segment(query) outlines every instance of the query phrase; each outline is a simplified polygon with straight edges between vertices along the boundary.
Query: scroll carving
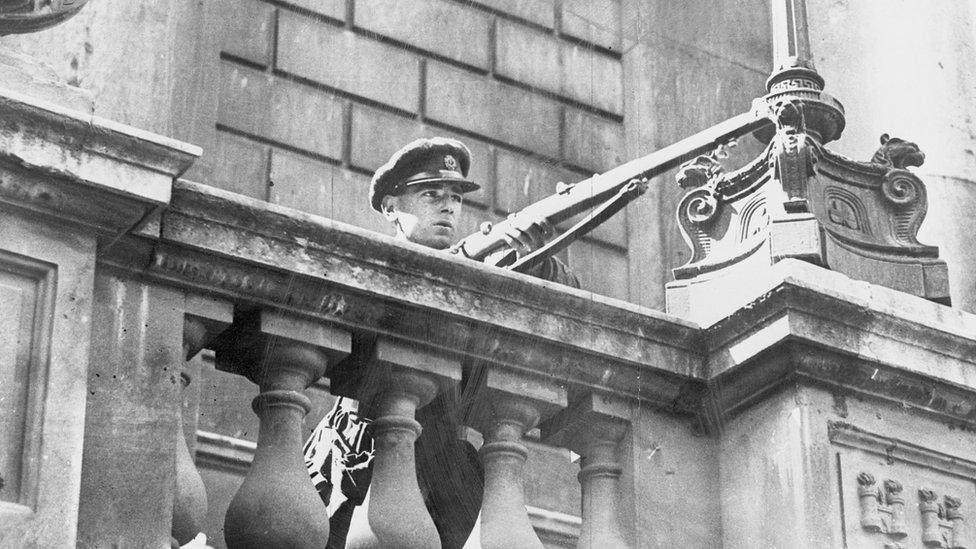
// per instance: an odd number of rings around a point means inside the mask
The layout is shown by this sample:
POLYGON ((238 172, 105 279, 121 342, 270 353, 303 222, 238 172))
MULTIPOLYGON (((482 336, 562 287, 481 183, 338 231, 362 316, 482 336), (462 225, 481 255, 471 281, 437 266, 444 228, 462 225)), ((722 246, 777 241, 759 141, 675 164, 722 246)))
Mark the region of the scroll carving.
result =
POLYGON ((831 134, 835 125, 817 100, 786 92, 767 96, 769 111, 777 125, 766 151, 747 166, 726 174, 713 156, 701 156, 683 166, 678 175, 678 184, 689 191, 680 202, 677 217, 692 252, 690 262, 674 270, 675 280, 694 278, 715 279, 713 272, 731 268, 758 250, 777 222, 783 227, 773 260, 790 256, 793 234, 787 228, 806 221, 811 213, 822 232, 821 257, 811 257, 816 246, 804 241, 795 245, 797 257, 819 261, 837 271, 944 303, 949 296, 945 263, 938 258, 938 248, 921 244, 916 237, 927 212, 926 186, 909 168, 922 165, 926 156, 914 142, 882 134, 880 147, 866 163, 835 154, 823 146, 826 133, 831 134), (747 218, 746 206, 757 196, 765 201, 764 215, 747 218), (880 265, 892 267, 882 275, 874 275, 885 270, 880 265), (926 280, 924 284, 910 281, 926 280))
POLYGON ((767 198, 760 188, 769 181, 767 160, 765 156, 734 172, 726 172, 718 159, 722 152, 717 151, 711 154, 701 155, 681 166, 676 177, 679 186, 689 190, 678 204, 677 216, 683 235, 692 252, 689 262, 683 267, 676 270, 676 277, 681 278, 680 270, 698 273, 716 269, 752 252, 757 246, 755 237, 765 235, 770 220, 765 207, 767 198))

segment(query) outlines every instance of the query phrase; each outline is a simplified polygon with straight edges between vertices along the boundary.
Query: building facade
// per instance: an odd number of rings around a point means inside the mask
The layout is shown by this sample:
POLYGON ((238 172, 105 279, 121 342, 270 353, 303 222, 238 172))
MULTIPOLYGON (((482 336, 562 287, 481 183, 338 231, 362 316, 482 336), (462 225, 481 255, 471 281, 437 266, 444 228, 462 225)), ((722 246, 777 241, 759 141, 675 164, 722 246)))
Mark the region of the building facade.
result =
MULTIPOLYGON (((774 30, 769 2, 510 1, 248 0, 133 2, 98 0, 61 25, 32 34, 5 36, 4 224, 0 236, 11 315, 3 367, 18 381, 5 400, 22 425, 7 432, 2 541, 25 546, 150 546, 166 543, 176 527, 203 530, 214 547, 245 544, 249 527, 314 544, 321 516, 301 484, 295 448, 330 407, 336 393, 394 403, 397 383, 414 388, 407 401, 431 398, 428 382, 452 384, 474 369, 485 370, 486 413, 470 418, 485 441, 485 462, 500 463, 499 443, 528 449, 523 470, 493 469, 517 509, 503 506, 481 531, 484 546, 516 546, 537 536, 545 546, 824 547, 883 545, 965 547, 976 535, 964 519, 976 503, 973 397, 976 384, 976 308, 970 207, 976 200, 976 9, 971 2, 805 2, 812 62, 846 110, 844 135, 830 148, 867 162, 882 132, 916 142, 929 156, 917 172, 929 191, 922 242, 937 245, 947 265, 952 309, 790 259, 757 272, 752 286, 720 286, 725 314, 713 320, 663 313, 671 270, 694 259, 674 213, 684 194, 672 171, 654 180, 646 195, 562 254, 584 287, 572 291, 406 247, 365 231, 388 232, 364 199, 370 176, 399 146, 419 136, 444 135, 461 138, 473 151, 472 177, 484 187, 467 202, 468 233, 556 191, 556 182, 575 182, 654 151, 752 108, 773 69, 774 30), (525 439, 510 440, 496 427, 501 418, 524 426, 525 439), (53 74, 24 60, 14 50, 49 64, 53 74), (182 428, 192 461, 175 442, 182 428), (380 377, 365 381, 356 364, 380 377)), ((385 524, 424 523, 405 462, 388 470, 392 493, 414 504, 385 524)), ((722 163, 731 170, 763 154, 764 143, 745 136, 722 163)))

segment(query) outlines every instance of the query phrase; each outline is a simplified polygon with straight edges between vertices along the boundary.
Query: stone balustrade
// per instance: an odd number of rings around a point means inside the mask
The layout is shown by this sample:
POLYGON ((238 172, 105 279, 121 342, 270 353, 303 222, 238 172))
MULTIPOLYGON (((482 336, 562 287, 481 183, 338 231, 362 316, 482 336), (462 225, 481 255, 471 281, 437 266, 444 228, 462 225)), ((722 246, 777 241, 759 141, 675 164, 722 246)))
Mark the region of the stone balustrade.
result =
POLYGON ((857 480, 863 472, 899 488, 899 513, 919 508, 906 500, 928 493, 946 510, 938 521, 928 515, 926 535, 974 539, 965 517, 976 504, 971 478, 976 470, 976 317, 792 259, 758 272, 745 287, 728 290, 724 317, 707 326, 484 265, 178 178, 197 150, 10 95, 0 102, 0 111, 11 123, 0 129, 0 146, 12 153, 0 160, 0 293, 16 334, 17 353, 2 355, 1 370, 20 381, 0 410, 24 419, 24 430, 4 432, 16 444, 0 446, 0 473, 11 479, 0 493, 0 546, 161 546, 190 537, 206 511, 206 534, 231 547, 272 546, 323 547, 329 535, 326 512, 304 469, 302 420, 309 409, 308 387, 324 376, 332 393, 357 398, 376 421, 377 441, 373 485, 350 538, 357 547, 437 546, 414 472, 418 409, 437 395, 463 386, 471 392, 464 423, 483 434, 484 494, 479 521, 469 547, 541 547, 540 525, 526 509, 537 486, 527 483, 527 434, 538 424, 542 441, 580 454, 581 546, 797 547, 883 544, 887 536, 922 543, 922 516, 906 516, 898 529, 862 529, 857 480), (217 368, 253 381, 259 432, 245 478, 227 508, 205 506, 180 441, 180 389, 184 362, 203 348, 213 350, 217 368), (64 127, 85 133, 89 141, 64 140, 64 127), (69 516, 68 534, 54 527, 69 516), (74 155, 51 154, 72 145, 74 155))

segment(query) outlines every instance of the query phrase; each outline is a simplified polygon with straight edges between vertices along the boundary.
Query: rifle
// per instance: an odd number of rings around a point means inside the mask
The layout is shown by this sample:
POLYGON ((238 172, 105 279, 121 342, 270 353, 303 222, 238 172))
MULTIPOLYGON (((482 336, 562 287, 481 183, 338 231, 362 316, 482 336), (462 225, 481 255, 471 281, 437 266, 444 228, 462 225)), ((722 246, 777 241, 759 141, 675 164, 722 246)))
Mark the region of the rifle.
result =
MULTIPOLYGON (((563 249, 610 217, 646 190, 647 181, 681 165, 687 161, 741 137, 772 125, 768 106, 761 100, 756 100, 750 111, 738 115, 671 145, 574 184, 557 186, 556 193, 526 207, 515 215, 544 219, 555 225, 597 205, 602 204, 571 228, 531 254, 521 258, 508 268, 523 272, 563 249)), ((513 221, 506 219, 464 238, 454 246, 451 250, 480 261, 507 245, 503 236, 513 221)))

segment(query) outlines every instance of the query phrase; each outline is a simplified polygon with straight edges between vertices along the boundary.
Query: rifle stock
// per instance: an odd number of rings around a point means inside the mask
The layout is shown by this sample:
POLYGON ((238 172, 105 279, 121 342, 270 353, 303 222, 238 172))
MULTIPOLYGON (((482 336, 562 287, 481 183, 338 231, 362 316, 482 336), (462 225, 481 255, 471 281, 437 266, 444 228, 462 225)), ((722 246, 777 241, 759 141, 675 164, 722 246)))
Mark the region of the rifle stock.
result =
MULTIPOLYGON (((651 179, 679 166, 683 163, 718 146, 772 124, 765 104, 757 101, 751 110, 731 118, 712 127, 652 153, 586 179, 524 208, 517 215, 549 220, 554 226, 611 198, 631 180, 643 178, 651 179)), ((495 224, 487 233, 474 233, 463 239, 455 246, 456 250, 470 258, 480 260, 507 245, 503 236, 511 223, 508 219, 495 224)))

